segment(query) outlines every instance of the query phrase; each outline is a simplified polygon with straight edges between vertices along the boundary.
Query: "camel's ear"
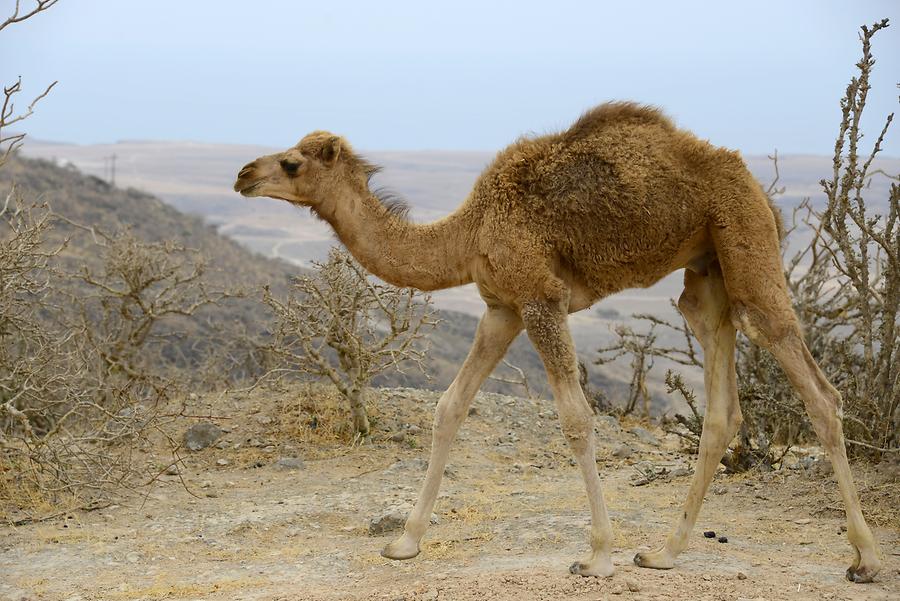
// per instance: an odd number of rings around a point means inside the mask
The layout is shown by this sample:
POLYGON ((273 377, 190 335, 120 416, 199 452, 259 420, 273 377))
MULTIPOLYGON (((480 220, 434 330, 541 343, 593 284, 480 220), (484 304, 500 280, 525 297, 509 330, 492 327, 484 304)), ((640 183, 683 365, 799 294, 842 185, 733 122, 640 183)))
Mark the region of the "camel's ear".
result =
POLYGON ((321 151, 321 159, 326 166, 330 167, 334 165, 340 155, 341 147, 341 141, 339 136, 331 136, 324 144, 321 151))

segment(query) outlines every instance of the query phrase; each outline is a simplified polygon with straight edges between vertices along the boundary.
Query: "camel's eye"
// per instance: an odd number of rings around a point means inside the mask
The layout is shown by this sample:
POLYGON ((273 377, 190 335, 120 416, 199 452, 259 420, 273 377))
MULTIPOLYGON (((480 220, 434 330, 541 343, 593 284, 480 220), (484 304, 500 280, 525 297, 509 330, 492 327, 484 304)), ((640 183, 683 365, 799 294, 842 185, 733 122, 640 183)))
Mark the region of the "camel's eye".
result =
POLYGON ((297 162, 291 161, 287 159, 280 160, 280 165, 285 172, 290 175, 295 175, 301 163, 297 162))

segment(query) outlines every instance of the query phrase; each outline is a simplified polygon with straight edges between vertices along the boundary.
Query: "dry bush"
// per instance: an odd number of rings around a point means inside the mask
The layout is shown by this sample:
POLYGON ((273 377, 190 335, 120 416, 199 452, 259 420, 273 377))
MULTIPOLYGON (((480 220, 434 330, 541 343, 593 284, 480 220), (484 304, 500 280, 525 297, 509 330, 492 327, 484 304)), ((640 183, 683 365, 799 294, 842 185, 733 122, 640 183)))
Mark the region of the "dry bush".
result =
POLYGON ((333 248, 326 263, 317 264, 314 274, 296 278, 286 299, 276 298, 267 287, 263 298, 275 314, 273 340, 267 347, 272 369, 284 373, 296 373, 326 379, 332 383, 349 405, 354 431, 364 436, 370 431, 363 394, 373 376, 389 369, 402 369, 406 363, 421 369, 427 348, 427 335, 437 323, 428 296, 411 289, 402 289, 373 281, 347 252, 333 248))
MULTIPOLYGON (((15 82, 3 87, 4 95, 0 112, 0 169, 9 157, 22 143, 25 137, 25 133, 5 134, 4 130, 13 125, 20 123, 32 115, 36 104, 48 95, 57 82, 53 82, 46 87, 43 92, 34 98, 24 111, 17 112, 15 106, 16 98, 22 91, 22 83, 20 76, 15 82)), ((0 31, 14 24, 20 23, 46 10, 55 4, 59 0, 36 0, 33 8, 22 10, 20 0, 16 0, 12 14, 0 23, 0 31)))
MULTIPOLYGON (((841 101, 842 115, 834 151, 832 178, 821 181, 826 199, 824 210, 817 210, 808 199, 795 209, 788 237, 806 227, 812 238, 801 251, 785 259, 785 272, 795 308, 812 355, 844 397, 844 426, 852 453, 878 459, 884 453, 900 451, 900 269, 900 192, 895 175, 871 171, 872 162, 879 152, 894 114, 888 116, 868 156, 862 156, 860 123, 869 90, 869 77, 875 61, 871 53, 871 38, 889 23, 885 20, 861 29, 862 57, 857 66, 859 73, 850 82, 841 101), (873 200, 864 197, 873 176, 892 179, 886 210, 879 213, 873 200)), ((734 447, 722 461, 732 470, 743 470, 755 465, 778 463, 792 444, 815 438, 803 408, 774 358, 739 335, 736 353, 739 395, 745 419, 734 447)), ((632 358, 632 395, 624 410, 633 410, 638 399, 645 397, 642 386, 656 357, 702 369, 702 357, 686 323, 672 324, 652 315, 634 316, 650 324, 642 333, 623 326, 617 330, 618 341, 601 350, 601 363, 623 356, 632 358), (670 328, 684 338, 684 344, 668 348, 657 345, 656 332, 659 327, 670 328)), ((696 447, 703 423, 693 392, 677 374, 669 372, 666 377, 669 393, 678 392, 693 412, 690 416, 675 416, 682 427, 674 430, 696 447)), ((777 177, 766 192, 770 197, 779 194, 777 154, 773 158, 777 177)))
POLYGON ((182 408, 173 410, 169 401, 185 396, 186 370, 180 370, 172 341, 178 331, 173 321, 189 317, 202 307, 219 301, 226 295, 209 291, 203 280, 204 266, 196 252, 170 243, 144 243, 126 232, 111 237, 91 229, 103 268, 67 271, 62 255, 66 242, 48 247, 47 239, 58 220, 47 207, 30 207, 19 198, 8 200, 0 214, 0 301, 5 308, 0 321, 0 504, 23 511, 31 520, 35 507, 90 506, 104 502, 111 492, 154 477, 135 458, 141 449, 151 448, 151 437, 167 441, 170 452, 177 453, 178 444, 166 434, 164 426, 184 413, 182 408))

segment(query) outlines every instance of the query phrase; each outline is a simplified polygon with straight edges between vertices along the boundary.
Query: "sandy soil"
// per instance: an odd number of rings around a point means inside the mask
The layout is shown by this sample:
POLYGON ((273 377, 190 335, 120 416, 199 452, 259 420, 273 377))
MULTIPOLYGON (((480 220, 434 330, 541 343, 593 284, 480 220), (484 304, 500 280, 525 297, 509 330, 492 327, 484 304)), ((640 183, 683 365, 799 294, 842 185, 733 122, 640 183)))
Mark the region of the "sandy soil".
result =
POLYGON ((652 430, 662 444, 642 441, 625 425, 598 419, 598 461, 616 534, 614 556, 618 573, 606 580, 568 575, 567 566, 587 550, 589 515, 580 477, 571 462, 550 403, 481 394, 455 446, 432 526, 418 558, 398 563, 381 558, 378 551, 397 533, 370 534, 370 520, 414 501, 424 472, 435 394, 415 391, 383 391, 373 442, 349 448, 344 443, 316 444, 290 433, 283 405, 246 400, 233 407, 227 434, 218 445, 187 456, 180 475, 166 475, 146 497, 133 497, 109 508, 16 527, 0 527, 0 600, 303 600, 322 599, 433 600, 768 599, 900 599, 900 536, 895 498, 887 498, 872 469, 855 468, 885 555, 885 566, 874 584, 855 586, 842 577, 851 557, 833 480, 818 466, 736 476, 718 475, 707 498, 690 547, 670 571, 641 570, 630 563, 634 553, 662 542, 686 492, 693 458, 680 451, 676 437, 652 430), (632 485, 641 470, 666 468, 668 474, 642 486, 632 485), (727 544, 702 537, 705 529, 728 537, 727 544), (302 458, 285 467, 283 457, 302 458))

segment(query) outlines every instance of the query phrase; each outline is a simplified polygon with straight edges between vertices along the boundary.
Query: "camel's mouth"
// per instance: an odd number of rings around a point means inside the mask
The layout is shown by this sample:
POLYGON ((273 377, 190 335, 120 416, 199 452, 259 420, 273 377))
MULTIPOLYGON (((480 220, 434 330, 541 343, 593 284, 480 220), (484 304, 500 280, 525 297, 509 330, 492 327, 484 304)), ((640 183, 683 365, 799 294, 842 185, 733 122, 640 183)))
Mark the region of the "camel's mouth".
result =
POLYGON ((234 185, 234 190, 244 196, 254 196, 254 191, 263 183, 261 179, 254 182, 242 182, 239 178, 234 185))

